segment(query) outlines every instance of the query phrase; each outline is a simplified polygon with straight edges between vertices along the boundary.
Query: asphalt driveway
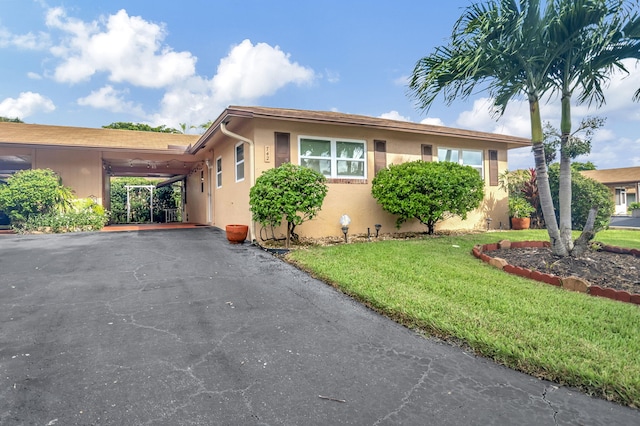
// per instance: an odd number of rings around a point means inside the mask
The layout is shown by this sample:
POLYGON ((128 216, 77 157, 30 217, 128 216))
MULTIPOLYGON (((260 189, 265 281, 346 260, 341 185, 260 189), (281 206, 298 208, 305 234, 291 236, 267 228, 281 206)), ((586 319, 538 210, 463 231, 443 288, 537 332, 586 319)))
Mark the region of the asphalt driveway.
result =
POLYGON ((253 246, 229 246, 220 230, 210 228, 180 230, 28 236, 0 236, 0 425, 13 425, 367 425, 491 425, 627 425, 640 423, 640 412, 598 399, 509 370, 444 343, 424 338, 368 310, 333 289, 253 246))

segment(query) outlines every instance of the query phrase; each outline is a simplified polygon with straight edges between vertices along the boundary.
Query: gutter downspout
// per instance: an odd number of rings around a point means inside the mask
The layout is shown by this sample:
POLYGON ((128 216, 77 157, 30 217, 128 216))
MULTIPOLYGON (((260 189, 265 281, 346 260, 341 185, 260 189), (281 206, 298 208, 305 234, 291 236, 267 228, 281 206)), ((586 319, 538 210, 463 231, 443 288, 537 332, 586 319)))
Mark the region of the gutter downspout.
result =
POLYGON ((213 197, 212 178, 211 170, 212 168, 211 161, 207 158, 205 162, 207 169, 207 185, 208 189, 207 200, 207 220, 210 225, 214 224, 213 223, 212 212, 213 211, 212 207, 213 197))
MULTIPOLYGON (((228 130, 226 127, 225 121, 220 122, 220 128, 221 132, 227 136, 249 144, 250 148, 249 153, 250 173, 250 188, 254 186, 255 182, 255 145, 253 141, 240 135, 239 135, 228 130)), ((250 241, 253 243, 255 240, 255 230, 254 232, 255 224, 251 218, 251 222, 249 227, 250 237, 250 241)))

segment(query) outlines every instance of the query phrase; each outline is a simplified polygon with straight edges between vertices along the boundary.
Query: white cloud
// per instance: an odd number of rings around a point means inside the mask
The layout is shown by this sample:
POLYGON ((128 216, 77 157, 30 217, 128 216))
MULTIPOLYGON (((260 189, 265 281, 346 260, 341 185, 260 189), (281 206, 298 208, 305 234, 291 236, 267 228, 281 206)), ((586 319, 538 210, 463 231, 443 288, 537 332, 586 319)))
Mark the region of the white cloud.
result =
POLYGON ((408 86, 410 79, 410 77, 406 75, 398 77, 394 81, 393 79, 393 84, 399 86, 408 86))
POLYGON ((119 91, 108 85, 95 91, 92 91, 91 94, 83 98, 79 98, 77 101, 80 106, 89 106, 94 108, 103 109, 113 112, 119 113, 124 112, 134 114, 138 116, 144 116, 144 112, 141 106, 125 100, 124 95, 129 92, 125 90, 119 91))
POLYGON ((47 33, 40 32, 36 34, 31 32, 19 35, 13 34, 5 28, 0 27, 0 48, 10 47, 14 47, 25 50, 45 50, 50 44, 50 39, 47 33))
POLYGON ((325 73, 326 80, 330 83, 337 83, 340 81, 340 77, 341 77, 339 72, 330 70, 329 69, 325 69, 325 73))
POLYGON ((27 77, 33 80, 41 80, 42 78, 43 77, 39 74, 34 72, 27 72, 27 77))
POLYGON ((291 84, 301 85, 310 83, 317 77, 312 69, 304 67, 290 60, 290 55, 282 51, 278 46, 274 47, 264 43, 252 44, 250 40, 245 40, 238 45, 233 46, 227 56, 221 59, 215 76, 210 80, 197 76, 192 77, 172 86, 163 96, 160 111, 150 118, 152 122, 176 127, 180 122, 196 125, 215 119, 222 109, 231 104, 254 103, 259 98, 271 95, 286 85, 291 84))
POLYGON ((115 14, 90 23, 68 17, 62 8, 52 8, 47 13, 47 26, 60 30, 69 36, 60 44, 51 48, 51 53, 63 61, 56 67, 54 76, 57 81, 72 83, 88 80, 97 72, 106 72, 110 81, 128 83, 143 87, 159 88, 168 86, 194 75, 196 59, 190 52, 176 52, 162 44, 166 36, 166 32, 163 26, 145 21, 140 17, 130 17, 124 9, 115 14))
POLYGON ((304 67, 295 62, 291 62, 290 55, 285 53, 277 46, 273 47, 265 43, 252 44, 250 40, 246 39, 239 44, 233 47, 228 55, 220 61, 216 74, 211 83, 217 101, 226 104, 232 101, 251 101, 261 97, 271 95, 287 84, 294 83, 299 85, 312 82, 315 75, 312 69, 304 67))
POLYGON ((420 121, 421 124, 426 124, 438 126, 445 126, 445 124, 440 118, 436 118, 428 117, 420 121))
POLYGON ((392 111, 384 113, 379 116, 379 118, 395 120, 400 121, 411 121, 409 117, 402 116, 398 111, 392 110, 392 111))
POLYGON ((21 92, 17 99, 13 98, 7 98, 0 102, 0 116, 23 119, 38 112, 50 112, 55 110, 55 106, 51 100, 37 93, 29 92, 21 92))

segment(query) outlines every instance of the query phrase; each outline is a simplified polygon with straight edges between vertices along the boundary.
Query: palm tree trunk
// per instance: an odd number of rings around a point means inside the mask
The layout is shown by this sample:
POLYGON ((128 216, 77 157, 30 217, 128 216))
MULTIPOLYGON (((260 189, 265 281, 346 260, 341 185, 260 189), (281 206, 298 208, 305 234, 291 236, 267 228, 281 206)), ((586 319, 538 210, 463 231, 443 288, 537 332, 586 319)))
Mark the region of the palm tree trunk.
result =
POLYGON ((561 239, 569 252, 573 249, 572 230, 572 217, 571 210, 572 206, 571 163, 571 159, 569 153, 569 141, 571 129, 571 106, 570 104, 571 94, 564 93, 562 97, 561 126, 560 164, 559 185, 559 201, 560 219, 559 223, 561 239))
POLYGON ((529 98, 530 112, 532 131, 532 140, 537 179, 540 203, 550 240, 552 251, 555 255, 563 257, 568 256, 568 251, 564 243, 561 238, 555 213, 550 188, 546 162, 544 152, 542 123, 541 118, 538 98, 530 95, 529 98))

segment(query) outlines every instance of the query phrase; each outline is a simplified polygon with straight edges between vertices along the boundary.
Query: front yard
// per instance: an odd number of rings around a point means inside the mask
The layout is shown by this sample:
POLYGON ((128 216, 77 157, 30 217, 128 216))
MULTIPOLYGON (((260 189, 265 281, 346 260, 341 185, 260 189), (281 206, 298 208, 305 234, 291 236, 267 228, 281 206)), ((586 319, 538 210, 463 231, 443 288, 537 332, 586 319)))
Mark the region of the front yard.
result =
MULTIPOLYGON (((317 247, 291 252, 287 258, 302 268, 376 310, 414 329, 466 346, 481 355, 532 375, 579 388, 589 393, 635 407, 640 407, 640 306, 571 292, 541 283, 507 274, 480 261, 470 254, 474 245, 492 243, 505 239, 513 241, 548 239, 546 231, 532 230, 494 233, 430 237, 403 241, 395 240, 317 247)), ((607 244, 640 249, 640 231, 609 230, 599 233, 595 239, 607 244)))

